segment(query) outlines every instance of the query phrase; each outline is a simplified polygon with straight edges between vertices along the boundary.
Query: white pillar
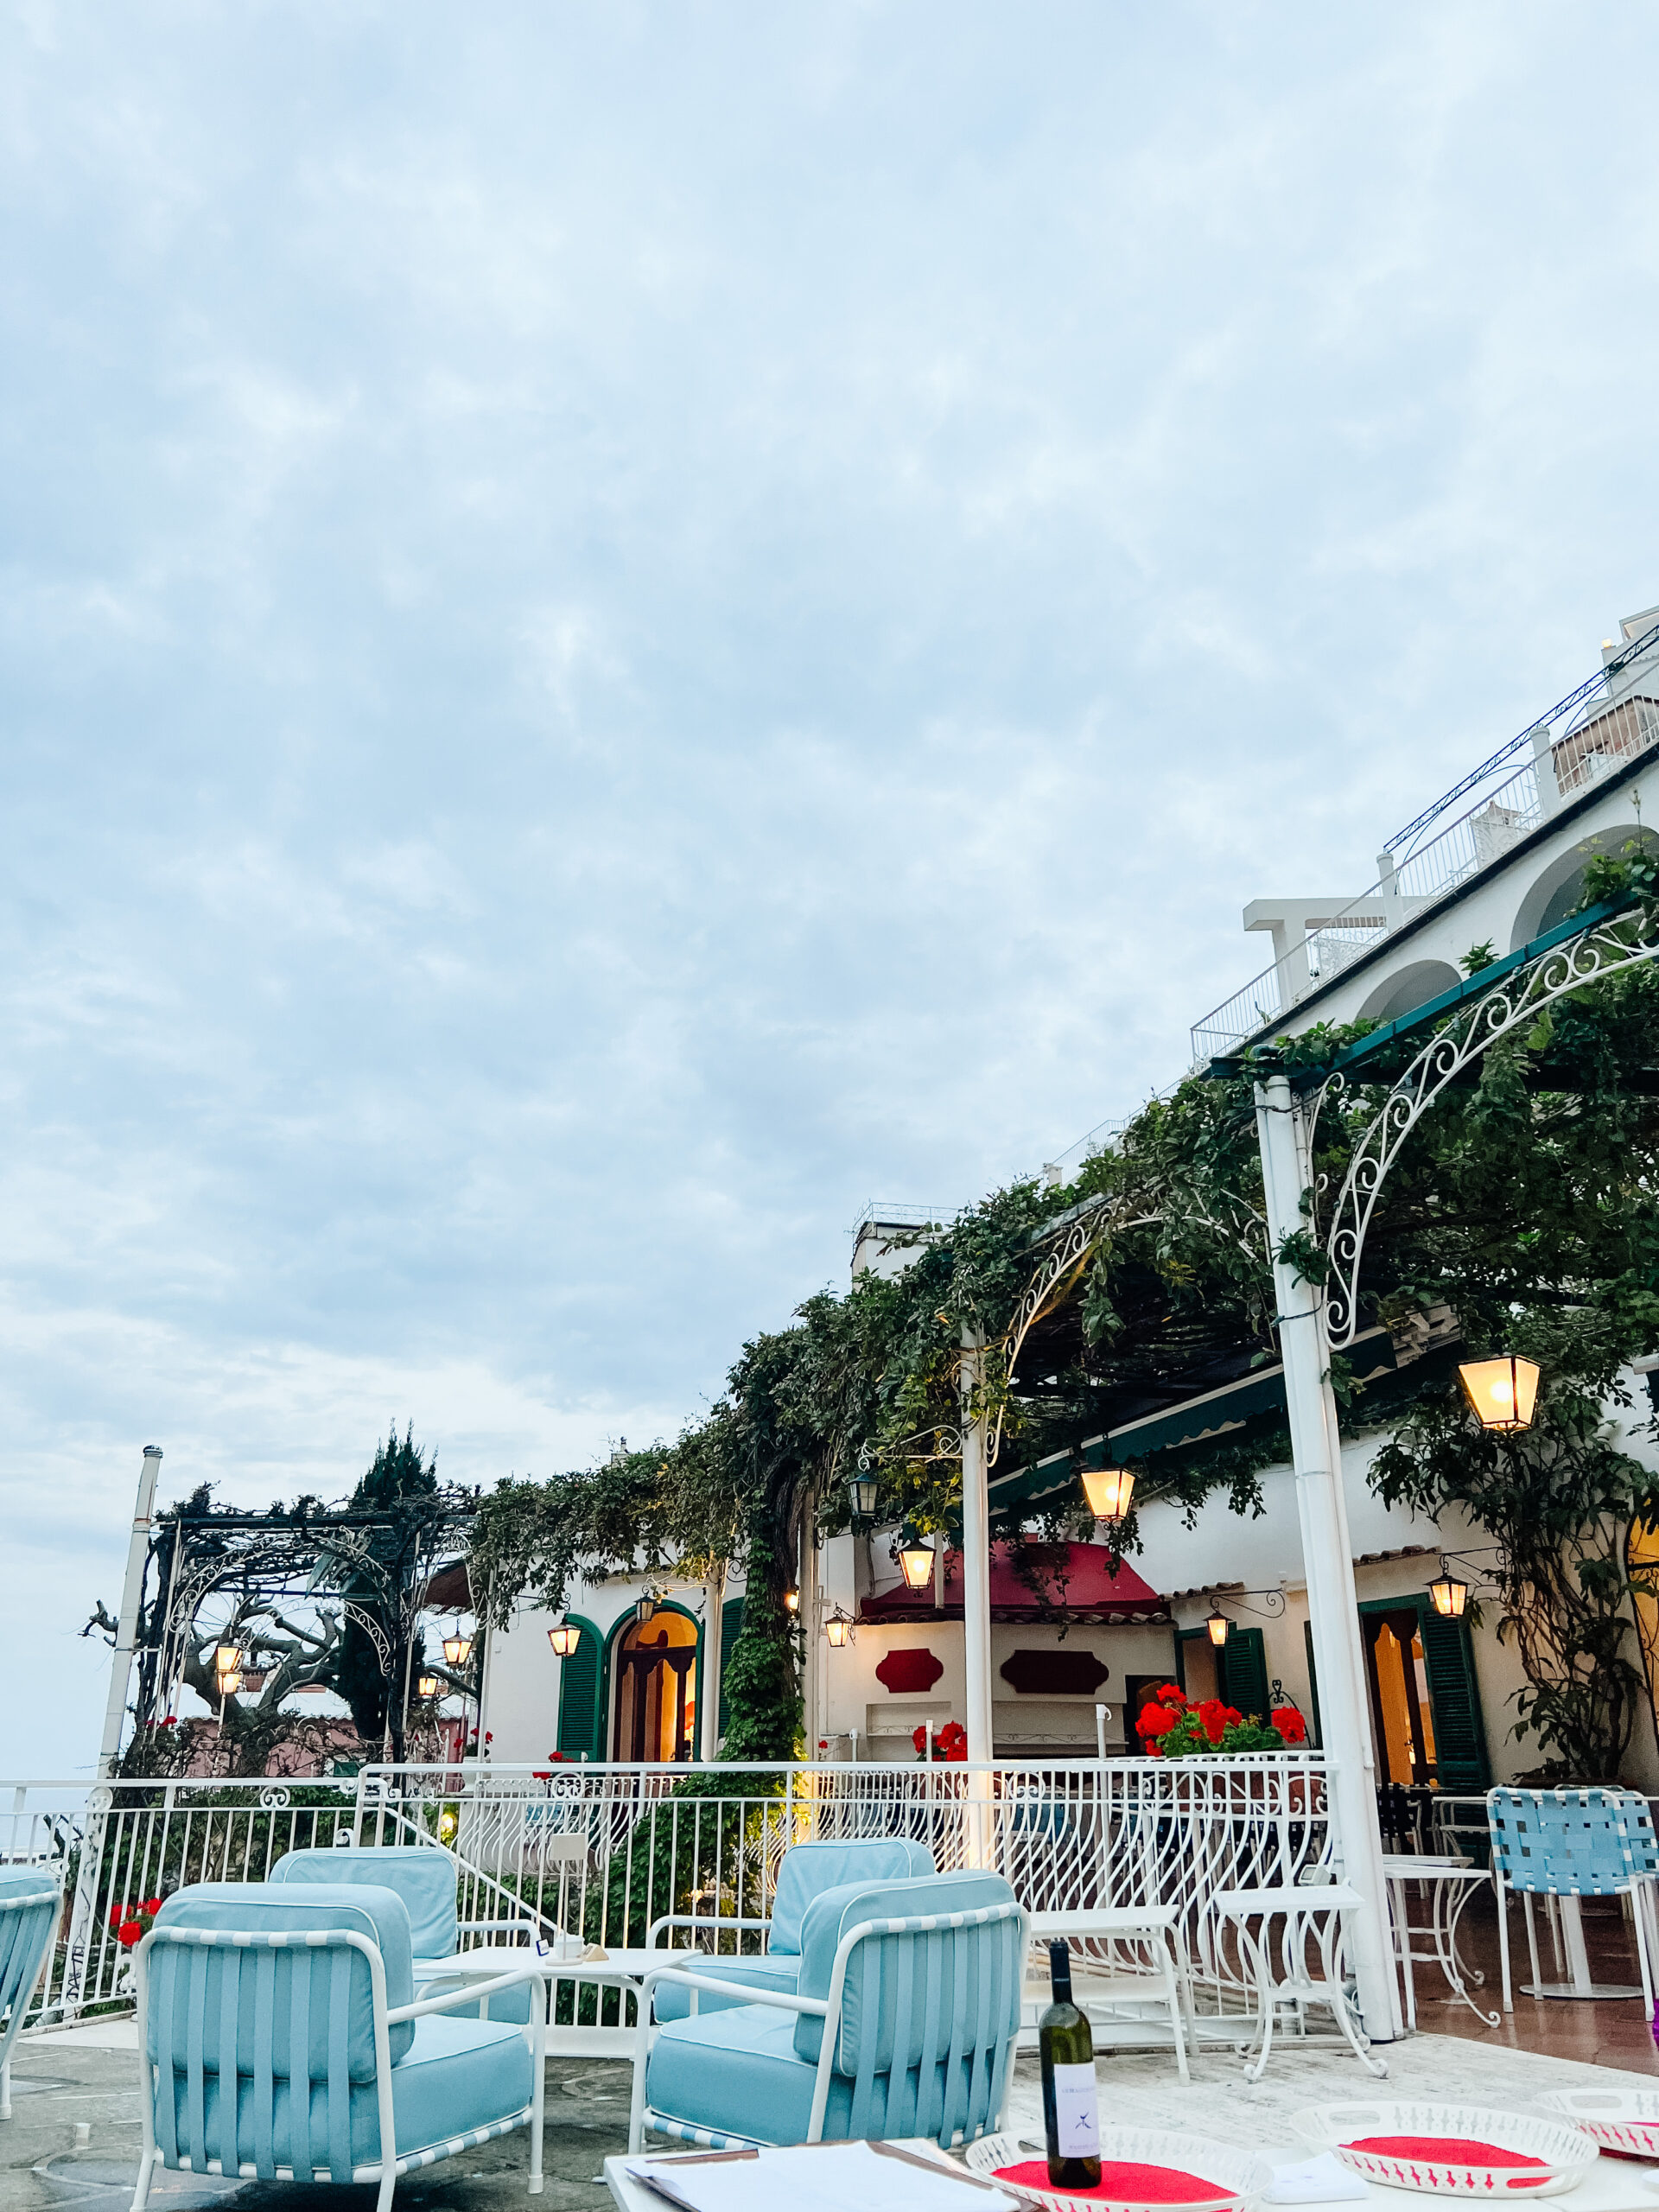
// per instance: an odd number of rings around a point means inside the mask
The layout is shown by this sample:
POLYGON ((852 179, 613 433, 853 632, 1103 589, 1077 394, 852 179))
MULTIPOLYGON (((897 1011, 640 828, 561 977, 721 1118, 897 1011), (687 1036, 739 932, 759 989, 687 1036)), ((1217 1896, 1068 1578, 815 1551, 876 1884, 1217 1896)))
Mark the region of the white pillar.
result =
POLYGON ((989 1602, 990 1550, 985 1423, 982 1417, 969 1420, 969 1400, 980 1378, 983 1338, 964 1325, 960 1376, 963 1454, 963 1548, 967 1753, 969 1763, 988 1763, 993 1756, 989 1602))
POLYGON ((725 1573, 723 1563, 705 1580, 702 1679, 698 1723, 700 1758, 708 1764, 715 1761, 718 1753, 725 1573))
POLYGON ((116 1640, 111 1656, 111 1676, 98 1770, 100 1780, 111 1776, 119 1755, 132 1664, 137 1645, 138 1618, 151 1529, 154 1503, 162 1457, 162 1447, 151 1445, 143 1449, 131 1529, 116 1640))
MULTIPOLYGON (((1330 1811, 1343 1874, 1366 1902, 1344 1917, 1344 1934, 1366 2033, 1376 2042, 1393 2040, 1401 2031, 1376 1795, 1376 1779, 1341 1470, 1339 1442, 1322 1291, 1277 1260, 1274 1274, 1325 1752, 1329 1762, 1330 1811)), ((1287 1237, 1307 1230, 1300 1203, 1307 1179, 1302 1109, 1282 1073, 1256 1084, 1255 1100, 1270 1245, 1276 1253, 1287 1237)))

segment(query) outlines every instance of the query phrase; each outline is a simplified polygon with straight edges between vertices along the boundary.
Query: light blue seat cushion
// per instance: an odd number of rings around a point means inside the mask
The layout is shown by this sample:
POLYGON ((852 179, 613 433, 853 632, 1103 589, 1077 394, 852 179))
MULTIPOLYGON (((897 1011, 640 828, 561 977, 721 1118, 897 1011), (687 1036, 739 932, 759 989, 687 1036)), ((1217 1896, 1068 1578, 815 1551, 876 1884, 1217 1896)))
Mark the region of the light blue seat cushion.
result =
POLYGON ((55 1884, 51 1875, 38 1868, 19 1868, 0 1869, 0 1904, 20 1897, 48 1900, 55 1898, 57 1892, 55 1884))
MULTIPOLYGON (((391 2072, 396 2152, 402 2157, 489 2126, 530 2105, 532 2093, 532 2055, 522 2034, 509 2025, 429 2016, 414 2024, 413 2043, 391 2072)), ((331 2145, 327 2091, 321 2082, 310 2085, 308 2145, 301 2144, 302 2162, 330 2171, 332 2154, 343 2150, 353 2166, 377 2164, 380 2154, 377 2089, 372 2079, 351 2085, 345 2142, 331 2145)), ((289 2081, 278 2079, 271 2102, 269 2141, 260 2144, 261 2121, 253 2080, 238 2075, 236 2156, 237 2163, 257 2166, 268 2177, 276 2166, 294 2166, 294 2101, 289 2081)), ((207 2158, 226 2159, 219 2077, 211 2074, 204 2083, 202 2134, 207 2158)), ((189 2076, 175 2072, 171 2077, 176 2144, 200 2167, 189 2147, 189 2076)), ((167 2142, 157 2114, 158 2141, 167 2142)), ((349 2171, 334 2171, 335 2180, 347 2179, 349 2171)))
POLYGON ((403 1899, 408 1913, 414 1957, 423 1961, 447 1959, 454 1954, 458 1944, 456 1864, 448 1853, 435 1847, 365 1847, 352 1850, 314 1847, 291 1851, 276 1862, 269 1876, 272 1883, 340 1884, 359 1883, 391 1888, 403 1899))
MULTIPOLYGON (((365 1885, 292 1885, 209 1883, 186 1886, 164 1903, 156 1925, 264 1934, 340 1929, 366 1937, 382 1954, 388 2010, 409 2005, 415 1997, 409 1918, 401 1898, 387 1888, 365 1885)), ((337 1952, 297 1946, 270 1952, 269 2012, 255 1999, 259 1976, 251 1970, 239 1981, 236 2061, 240 2072, 252 2071, 257 2044, 269 2042, 275 2073, 288 2075, 296 2005, 308 2037, 308 2051, 300 2057, 315 2078, 326 2076, 329 2065, 330 2018, 339 1988, 347 2025, 347 2062, 353 2081, 372 2081, 375 2070, 369 1961, 353 1948, 337 1952)), ((186 2069, 194 2035, 202 2037, 203 2065, 216 2071, 223 1956, 210 1948, 160 1943, 149 1950, 147 2049, 152 2062, 186 2069)), ((389 2047, 394 2064, 410 2048, 416 2024, 405 2022, 389 2029, 389 2047)))
MULTIPOLYGON (((874 2066, 885 2072, 892 2063, 901 1982, 897 1954, 902 1945, 925 1945, 935 1953, 921 1979, 942 1974, 956 1993, 958 2024, 969 2043, 983 2027, 994 2035, 1007 2023, 1010 2034, 1017 2029, 1022 1976, 1019 1923, 1012 1916, 1003 1923, 944 1930, 924 1937, 895 1936, 859 1943, 851 1955, 842 1991, 841 2037, 835 2063, 837 2071, 854 2075, 861 2069, 861 2042, 868 2032, 876 2035, 874 2066)), ((853 1883, 827 1892, 810 1904, 804 1918, 798 1994, 827 1999, 837 1950, 843 1936, 864 1922, 968 1912, 1014 1903, 1014 1891, 1002 1876, 989 1872, 966 1872, 886 1884, 853 1883)), ((816 2062, 821 2047, 824 2022, 812 2014, 797 2014, 792 2042, 800 2058, 816 2062)), ((901 2063, 912 2065, 919 2055, 929 2006, 921 1998, 907 2007, 907 2047, 901 2063)))
POLYGON ((791 1847, 783 1853, 774 1891, 768 1942, 768 1954, 799 1955, 804 1920, 808 1906, 824 1892, 853 1883, 891 1882, 935 1873, 935 1861, 928 1848, 906 1838, 881 1838, 807 1842, 791 1847))
MULTIPOLYGON (((740 1993, 727 1999, 705 1990, 696 1992, 700 2016, 746 2005, 741 1989, 761 1987, 792 1995, 796 1990, 800 1961, 798 1955, 769 1954, 751 1956, 713 1958, 694 1954, 685 1955, 686 1969, 734 1984, 740 1993)), ((658 2023, 690 2018, 693 1991, 671 1984, 661 1984, 655 1992, 654 2015, 658 2023)))
MULTIPOLYGON (((880 1838, 838 1841, 808 1842, 790 1847, 784 1853, 775 1887, 767 1951, 764 1955, 687 1960, 689 1970, 746 1987, 764 1987, 793 1994, 798 1986, 801 1926, 808 1905, 823 1891, 855 1882, 893 1881, 934 1872, 935 1861, 926 1847, 906 1838, 880 1838)), ((657 1991, 653 2015, 659 2023, 691 2017, 691 1991, 664 1984, 657 1991)), ((741 1994, 726 1999, 705 1991, 696 1993, 700 2014, 728 2009, 743 2003, 741 1994)))
MULTIPOLYGON (((807 2140, 817 2069, 794 2052, 791 2015, 772 2008, 751 2005, 726 2010, 711 2018, 677 2022, 658 2031, 646 2068, 646 2101, 655 2113, 695 2129, 784 2145, 807 2140)), ((918 2125, 916 2108, 918 2069, 908 2071, 898 2111, 884 2121, 885 2080, 855 2119, 855 2083, 844 2075, 831 2075, 823 2135, 831 2140, 874 2133, 890 2139, 937 2132, 946 2068, 934 2067, 931 2103, 918 2125)), ((967 2063, 958 2063, 955 2112, 968 2112, 972 2085, 967 2063)))
MULTIPOLYGON (((416 1982, 422 1997, 444 1993, 460 1985, 432 1969, 455 1955, 458 1948, 457 1866, 448 1853, 433 1847, 367 1847, 355 1849, 308 1847, 290 1852, 274 1864, 270 1879, 279 1883, 383 1885, 402 1897, 409 1913, 416 1982)), ((490 2018, 523 2025, 530 2020, 532 1993, 528 1986, 497 1996, 490 2004, 490 2018)), ((480 2007, 466 2007, 452 2017, 478 2017, 480 2007)))

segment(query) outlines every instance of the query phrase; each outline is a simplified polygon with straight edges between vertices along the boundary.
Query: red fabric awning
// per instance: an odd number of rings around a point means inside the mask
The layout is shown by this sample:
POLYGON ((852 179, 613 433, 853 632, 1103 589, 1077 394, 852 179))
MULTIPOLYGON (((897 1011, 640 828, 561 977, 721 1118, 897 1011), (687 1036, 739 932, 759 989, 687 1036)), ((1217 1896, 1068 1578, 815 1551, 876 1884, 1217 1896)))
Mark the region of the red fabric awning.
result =
MULTIPOLYGON (((1169 1605, 1124 1561, 1112 1573, 1108 1552, 1102 1545, 1069 1544, 1027 1547, 1027 1560, 1037 1570, 1051 1613, 1063 1606, 1071 1618, 1094 1623, 1168 1623, 1169 1605)), ((932 1584, 916 1592, 904 1586, 863 1601, 858 1618, 871 1623, 897 1623, 963 1618, 962 1554, 955 1549, 947 1555, 944 1609, 934 1608, 932 1584)), ((1007 1545, 993 1545, 989 1580, 990 1618, 998 1623, 1032 1623, 1044 1618, 1044 1605, 1013 1563, 1007 1545)))

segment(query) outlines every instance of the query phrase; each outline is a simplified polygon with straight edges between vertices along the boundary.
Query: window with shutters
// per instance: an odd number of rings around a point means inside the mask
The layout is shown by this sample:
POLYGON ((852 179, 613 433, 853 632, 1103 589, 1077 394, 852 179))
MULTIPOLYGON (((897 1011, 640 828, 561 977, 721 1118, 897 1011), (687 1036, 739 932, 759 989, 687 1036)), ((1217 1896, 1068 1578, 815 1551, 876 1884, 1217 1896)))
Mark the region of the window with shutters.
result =
POLYGON ((738 1597, 725 1600, 721 1609, 721 1677, 718 1723, 720 1732, 723 1737, 728 1725, 729 1704, 726 1684, 728 1669, 731 1656, 741 1631, 744 1612, 744 1599, 738 1597))
POLYGON ((557 1749, 567 1760, 602 1758, 601 1680, 604 1638, 591 1623, 570 1615, 569 1619, 582 1630, 575 1650, 561 1662, 557 1749))
POLYGON ((1269 1717, 1269 1692, 1263 1632, 1260 1628, 1233 1626, 1224 1646, 1217 1648, 1211 1643, 1207 1628, 1182 1631, 1177 1637, 1177 1675, 1180 1688, 1195 1704, 1216 1696, 1246 1716, 1269 1717))
POLYGON ((1380 1779, 1389 1786, 1429 1787, 1473 1794, 1487 1788, 1490 1777, 1468 1624, 1441 1618, 1425 1595, 1363 1603, 1359 1612, 1380 1779))

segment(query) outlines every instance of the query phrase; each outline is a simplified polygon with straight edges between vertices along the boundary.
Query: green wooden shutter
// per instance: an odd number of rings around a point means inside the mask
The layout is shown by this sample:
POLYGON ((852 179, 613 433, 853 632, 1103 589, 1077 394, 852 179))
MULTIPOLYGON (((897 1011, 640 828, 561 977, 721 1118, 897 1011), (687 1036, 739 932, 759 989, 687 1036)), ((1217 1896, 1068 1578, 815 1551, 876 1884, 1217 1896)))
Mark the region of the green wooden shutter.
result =
POLYGON ((1269 1714, 1269 1694, 1263 1634, 1261 1629, 1234 1627, 1218 1655, 1223 1699, 1247 1718, 1255 1716, 1265 1721, 1269 1714))
POLYGON ((1311 1622, 1305 1620, 1303 1625, 1313 1713, 1312 1740, 1316 1747, 1322 1745, 1322 1728, 1319 1714, 1319 1695, 1311 1622))
POLYGON ((602 1639, 595 1629, 584 1621, 576 1649, 561 1662, 557 1750, 568 1759, 603 1758, 600 1692, 602 1639))
POLYGON ((1484 1792, 1491 1780, 1471 1640, 1467 1621, 1445 1619, 1426 1601, 1420 1605, 1420 1631, 1429 1689, 1435 1745, 1437 1778, 1441 1789, 1466 1794, 1484 1792))
POLYGON ((721 1678, 718 1722, 720 1733, 723 1736, 728 1726, 729 1704, 727 1683, 730 1659, 741 1632, 744 1613, 744 1599, 739 1597, 725 1600, 721 1609, 721 1678))

